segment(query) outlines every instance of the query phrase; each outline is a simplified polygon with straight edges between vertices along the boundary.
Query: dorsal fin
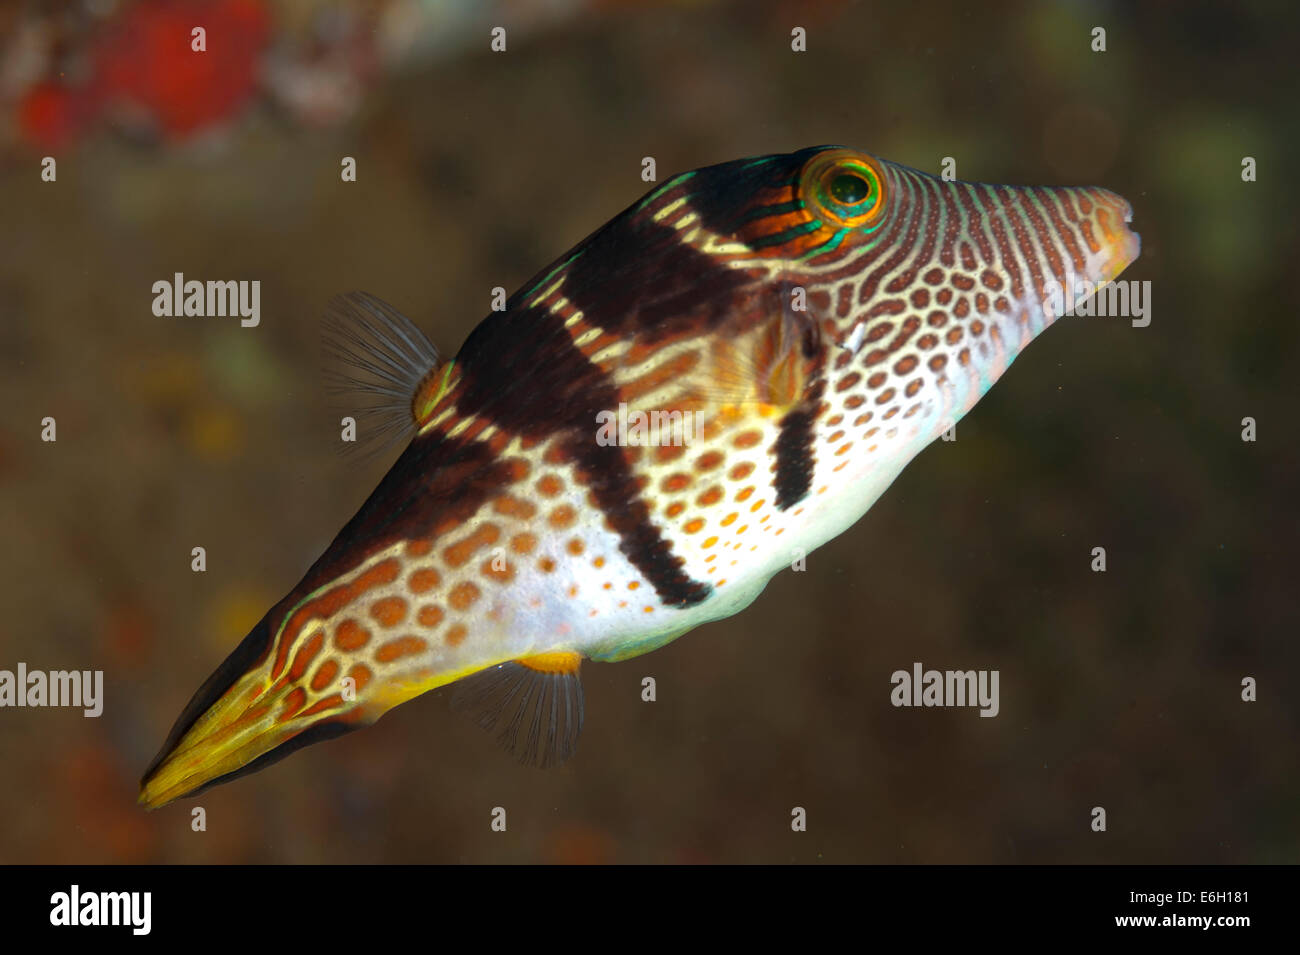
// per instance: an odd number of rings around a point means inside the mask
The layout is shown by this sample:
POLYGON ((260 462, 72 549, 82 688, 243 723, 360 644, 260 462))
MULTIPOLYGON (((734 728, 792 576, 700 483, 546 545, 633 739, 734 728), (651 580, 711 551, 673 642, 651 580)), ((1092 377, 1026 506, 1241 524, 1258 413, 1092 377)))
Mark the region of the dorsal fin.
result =
MULTIPOLYGON (((445 380, 449 364, 440 363, 438 351, 426 335, 398 310, 372 295, 357 291, 333 297, 328 306, 321 330, 325 384, 340 415, 350 415, 357 420, 356 442, 340 442, 340 449, 368 457, 413 434, 417 423, 415 407, 417 396, 438 378, 445 380)), ((423 394, 419 403, 429 408, 431 395, 423 394)))
POLYGON ((452 707, 469 714, 480 727, 494 733, 499 743, 522 763, 545 768, 560 764, 575 753, 584 718, 583 694, 579 674, 581 655, 563 651, 543 654, 495 665, 461 680, 453 686, 452 707))

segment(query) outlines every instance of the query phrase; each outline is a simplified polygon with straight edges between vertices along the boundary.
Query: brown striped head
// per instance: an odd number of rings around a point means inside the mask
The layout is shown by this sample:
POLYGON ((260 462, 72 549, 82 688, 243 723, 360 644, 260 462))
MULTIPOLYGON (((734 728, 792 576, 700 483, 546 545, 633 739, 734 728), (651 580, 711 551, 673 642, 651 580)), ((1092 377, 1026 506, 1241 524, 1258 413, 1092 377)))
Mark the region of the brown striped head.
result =
POLYGON ((818 147, 787 155, 765 157, 699 170, 672 181, 687 192, 701 226, 744 250, 730 257, 779 269, 783 284, 807 289, 810 308, 841 341, 877 358, 898 360, 905 349, 919 360, 938 366, 937 356, 965 364, 979 359, 1009 362, 1026 342, 1060 316, 1060 289, 1067 308, 1089 292, 1079 284, 1112 281, 1139 254, 1139 237, 1128 228, 1132 210, 1123 198, 1097 187, 1023 187, 949 181, 863 153, 837 147, 818 147), (850 340, 860 324, 862 340, 850 340))
MULTIPOLYGON (((772 446, 772 481, 779 509, 797 505, 829 456, 859 476, 866 467, 893 474, 988 390, 1024 346, 1085 294, 1077 284, 1114 279, 1139 253, 1127 202, 1104 188, 1018 187, 949 181, 842 147, 826 146, 714 165, 676 176, 651 192, 523 288, 501 320, 482 324, 457 361, 475 390, 460 406, 518 430, 547 434, 589 428, 591 408, 613 409, 619 401, 649 409, 693 408, 681 395, 699 394, 716 409, 731 401, 761 410, 763 442, 772 446), (538 363, 555 379, 541 391, 558 399, 538 402, 538 363), (882 455, 895 467, 878 468, 882 455)), ((604 483, 615 490, 604 509, 629 515, 630 481, 604 483)), ((583 465, 597 474, 621 456, 612 451, 583 465)), ((683 585, 676 590, 679 606, 704 597, 683 585)))
MULTIPOLYGON (((841 448, 892 453, 902 463, 971 408, 1031 340, 1100 285, 1117 277, 1139 254, 1139 237, 1130 230, 1131 206, 1117 194, 1097 187, 1024 187, 949 181, 846 148, 818 147, 797 153, 731 163, 679 177, 660 192, 685 191, 700 226, 718 238, 693 244, 718 247, 740 268, 767 267, 783 289, 804 289, 809 316, 828 346, 818 375, 808 378, 808 390, 820 389, 808 418, 832 423, 823 436, 841 448)), ((815 455, 813 422, 793 420, 797 428, 784 427, 782 436, 815 455)))

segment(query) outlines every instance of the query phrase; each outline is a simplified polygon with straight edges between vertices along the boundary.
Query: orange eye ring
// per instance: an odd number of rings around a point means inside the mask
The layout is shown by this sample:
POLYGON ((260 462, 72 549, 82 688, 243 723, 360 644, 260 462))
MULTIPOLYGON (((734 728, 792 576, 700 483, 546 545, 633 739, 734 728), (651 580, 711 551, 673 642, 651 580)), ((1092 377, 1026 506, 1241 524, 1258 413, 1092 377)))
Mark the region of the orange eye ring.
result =
POLYGON ((884 174, 878 162, 874 158, 848 150, 830 150, 815 157, 804 172, 801 194, 807 205, 826 221, 838 227, 859 228, 870 225, 882 212, 886 195, 884 174))

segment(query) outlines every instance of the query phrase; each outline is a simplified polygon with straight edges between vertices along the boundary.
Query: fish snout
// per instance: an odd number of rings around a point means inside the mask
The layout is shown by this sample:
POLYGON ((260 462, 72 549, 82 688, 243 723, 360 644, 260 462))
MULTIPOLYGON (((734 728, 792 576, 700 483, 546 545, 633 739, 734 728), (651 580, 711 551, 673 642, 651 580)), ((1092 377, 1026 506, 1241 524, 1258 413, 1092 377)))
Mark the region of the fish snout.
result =
POLYGON ((1093 191, 1097 196, 1094 217, 1097 225, 1098 241, 1103 248, 1096 276, 1090 276, 1092 281, 1105 282, 1113 280, 1139 256, 1141 247, 1140 235, 1131 228, 1133 211, 1131 203, 1109 190, 1099 189, 1093 191))
POLYGON ((1037 263, 1042 280, 1041 302, 1031 289, 1029 297, 1031 331, 1036 334, 1062 316, 1074 313, 1074 308, 1119 276, 1140 254, 1141 238, 1131 227, 1133 208, 1129 202, 1114 192, 1096 187, 1058 187, 1049 190, 1054 208, 1050 227, 1039 217, 1037 230, 1044 252, 1037 263))

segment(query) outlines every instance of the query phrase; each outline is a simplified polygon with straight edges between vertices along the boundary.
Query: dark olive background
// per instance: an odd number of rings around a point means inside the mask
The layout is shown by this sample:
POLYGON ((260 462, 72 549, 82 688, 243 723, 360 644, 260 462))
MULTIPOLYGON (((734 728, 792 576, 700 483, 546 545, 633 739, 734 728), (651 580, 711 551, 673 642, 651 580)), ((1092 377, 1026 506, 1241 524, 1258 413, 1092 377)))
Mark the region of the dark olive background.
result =
POLYGON ((743 3, 582 11, 490 54, 484 38, 381 80, 354 121, 329 130, 303 128, 256 107, 214 148, 150 148, 104 132, 60 154, 57 186, 39 182, 35 154, 12 151, 0 172, 0 667, 104 669, 107 701, 101 719, 58 710, 0 710, 0 862, 728 861, 755 862, 1294 862, 1298 859, 1296 532, 1296 9, 1294 5, 874 4, 743 3), (135 805, 137 779, 189 696, 264 610, 288 590, 374 486, 388 462, 339 459, 317 368, 318 321, 331 295, 363 288, 401 307, 449 353, 487 312, 491 287, 515 287, 643 193, 640 159, 655 156, 660 174, 823 142, 843 143, 931 172, 949 155, 965 180, 1107 186, 1132 201, 1143 254, 1123 277, 1153 283, 1151 326, 1114 319, 1065 320, 1034 343, 958 428, 958 441, 928 448, 857 526, 810 556, 805 574, 781 573, 751 609, 632 662, 586 666, 587 727, 576 759, 553 772, 518 767, 434 692, 393 711, 371 729, 299 752, 273 768, 148 815, 135 805), (889 675, 913 663, 1000 670, 1001 714, 892 708, 889 675), (190 277, 262 280, 262 323, 153 317, 151 283, 178 270, 190 277), (342 155, 358 158, 359 183, 338 181, 342 155), (808 28, 808 53, 789 51, 793 25, 808 28), (58 418, 58 443, 38 440, 44 415, 58 418), (190 572, 190 548, 207 547, 208 572, 190 572), (807 807, 808 832, 790 832, 791 807, 807 807), (1089 51, 1091 27, 1107 28, 1108 52, 1089 51), (508 809, 508 832, 489 831, 492 807, 508 809), (1259 680, 1259 702, 1240 702, 1244 676, 1259 680), (1258 159, 1258 182, 1240 181, 1242 156, 1258 159), (1092 547, 1107 548, 1107 573, 1089 571, 1092 547), (658 680, 658 702, 639 701, 642 677, 658 680), (1106 807, 1108 832, 1090 831, 1091 807, 1106 807), (207 832, 189 830, 194 805, 207 809, 207 832), (1244 416, 1258 420, 1258 442, 1240 440, 1244 416))

